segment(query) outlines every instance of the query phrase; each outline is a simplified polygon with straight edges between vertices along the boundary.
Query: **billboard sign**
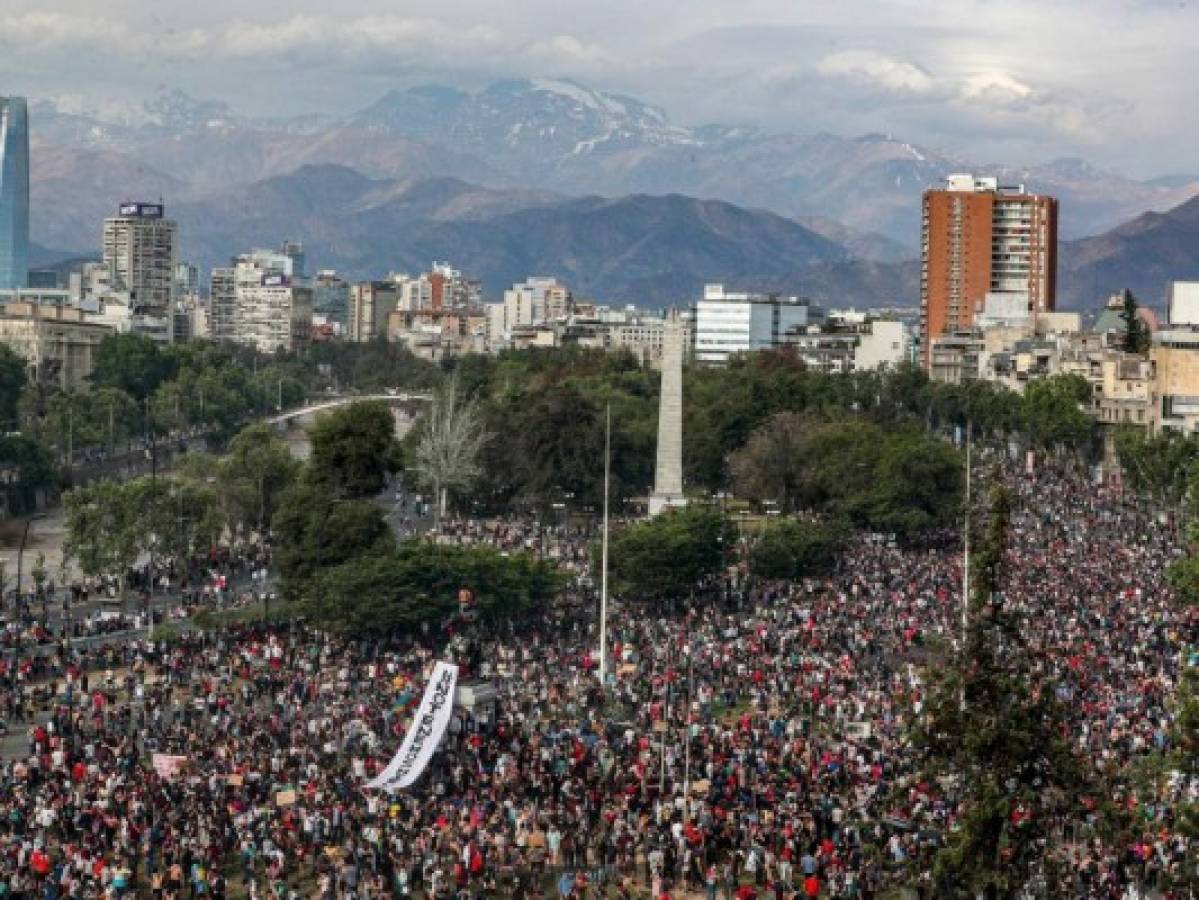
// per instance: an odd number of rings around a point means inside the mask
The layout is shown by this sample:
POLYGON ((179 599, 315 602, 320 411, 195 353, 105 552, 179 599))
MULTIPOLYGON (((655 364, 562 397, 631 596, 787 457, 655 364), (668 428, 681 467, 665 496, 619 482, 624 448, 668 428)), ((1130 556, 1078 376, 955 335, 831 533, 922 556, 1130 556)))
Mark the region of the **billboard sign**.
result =
POLYGON ((164 214, 164 208, 162 204, 155 204, 135 202, 126 202, 119 205, 119 215, 127 217, 150 218, 162 218, 164 214))

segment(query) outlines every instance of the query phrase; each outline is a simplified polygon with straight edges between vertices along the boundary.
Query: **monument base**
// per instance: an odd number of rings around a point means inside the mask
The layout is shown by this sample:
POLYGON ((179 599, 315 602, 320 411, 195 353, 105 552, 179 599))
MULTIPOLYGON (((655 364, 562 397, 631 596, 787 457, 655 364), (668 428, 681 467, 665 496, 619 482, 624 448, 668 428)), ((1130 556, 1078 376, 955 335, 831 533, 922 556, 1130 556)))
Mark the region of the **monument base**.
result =
POLYGON ((685 497, 681 495, 655 494, 650 495, 648 506, 649 516, 654 517, 671 508, 681 508, 687 505, 687 501, 685 497))

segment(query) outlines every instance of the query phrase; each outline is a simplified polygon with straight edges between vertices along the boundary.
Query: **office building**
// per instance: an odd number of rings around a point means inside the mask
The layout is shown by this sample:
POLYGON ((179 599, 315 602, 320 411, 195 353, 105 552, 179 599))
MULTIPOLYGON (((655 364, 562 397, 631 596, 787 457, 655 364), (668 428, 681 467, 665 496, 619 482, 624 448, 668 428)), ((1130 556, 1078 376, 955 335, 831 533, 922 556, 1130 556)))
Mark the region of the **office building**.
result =
POLYGON ((970 328, 979 309, 990 295, 1026 310, 1030 318, 1055 309, 1057 234, 1057 201, 1052 197, 1030 194, 1021 186, 1001 186, 995 178, 977 178, 972 175, 951 175, 944 188, 927 190, 923 199, 921 293, 921 345, 925 366, 930 365, 930 348, 934 339, 970 328))
POLYGON ((236 259, 231 266, 214 268, 211 273, 209 292, 209 337, 217 342, 231 341, 235 338, 234 321, 236 306, 236 259))
POLYGON ((325 322, 334 324, 342 328, 346 325, 348 316, 350 284, 332 269, 318 271, 312 283, 313 293, 313 316, 321 318, 325 322))
POLYGON ((824 311, 804 298, 727 292, 721 284, 705 285, 704 298, 697 303, 694 330, 695 358, 702 363, 725 364, 733 354, 781 348, 793 341, 824 320, 824 311))
POLYGON ((379 337, 386 337, 388 315, 397 309, 400 288, 393 282, 374 281, 354 284, 350 287, 347 338, 355 342, 367 342, 379 337))
POLYGON ((117 215, 105 220, 103 234, 103 259, 109 271, 111 287, 115 291, 128 293, 132 302, 146 315, 172 317, 176 296, 177 232, 175 221, 165 218, 163 204, 131 202, 120 205, 117 215))
POLYGON ((29 138, 27 105, 24 97, 0 97, 0 289, 12 290, 27 287, 28 273, 29 213, 29 138))

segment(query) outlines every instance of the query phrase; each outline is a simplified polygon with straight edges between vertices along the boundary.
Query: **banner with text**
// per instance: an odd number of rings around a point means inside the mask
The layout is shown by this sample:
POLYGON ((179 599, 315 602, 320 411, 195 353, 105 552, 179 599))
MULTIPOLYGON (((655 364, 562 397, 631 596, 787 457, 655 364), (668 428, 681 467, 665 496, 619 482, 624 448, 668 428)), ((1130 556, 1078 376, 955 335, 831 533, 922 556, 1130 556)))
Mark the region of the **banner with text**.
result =
POLYGON ((393 791, 409 787, 420 777, 441 741, 451 717, 457 678, 457 666, 449 663, 437 662, 413 722, 397 753, 382 772, 366 784, 367 788, 393 791))

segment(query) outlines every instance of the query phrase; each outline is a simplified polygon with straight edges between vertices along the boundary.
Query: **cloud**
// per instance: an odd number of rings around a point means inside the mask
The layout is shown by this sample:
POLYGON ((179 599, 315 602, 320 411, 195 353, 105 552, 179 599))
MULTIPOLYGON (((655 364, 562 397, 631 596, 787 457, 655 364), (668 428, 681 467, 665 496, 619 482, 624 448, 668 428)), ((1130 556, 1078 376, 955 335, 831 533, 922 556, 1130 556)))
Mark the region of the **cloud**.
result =
POLYGON ((47 11, 34 11, 0 16, 0 46, 5 46, 9 52, 41 51, 89 45, 98 46, 109 44, 119 48, 128 45, 131 40, 141 43, 140 36, 133 35, 126 26, 102 18, 47 11))
POLYGON ((547 40, 534 42, 528 46, 527 51, 533 57, 554 65, 578 65, 597 68, 627 68, 627 63, 597 43, 583 41, 573 35, 559 34, 547 40))
POLYGON ((1020 104, 1036 98, 1034 88, 1006 72, 990 71, 970 75, 961 83, 959 95, 964 101, 982 101, 1004 105, 1020 104))
POLYGON ((935 89, 936 83, 932 76, 921 67, 913 63, 868 50, 850 50, 824 56, 816 65, 817 72, 826 77, 841 78, 897 93, 928 94, 935 89))

